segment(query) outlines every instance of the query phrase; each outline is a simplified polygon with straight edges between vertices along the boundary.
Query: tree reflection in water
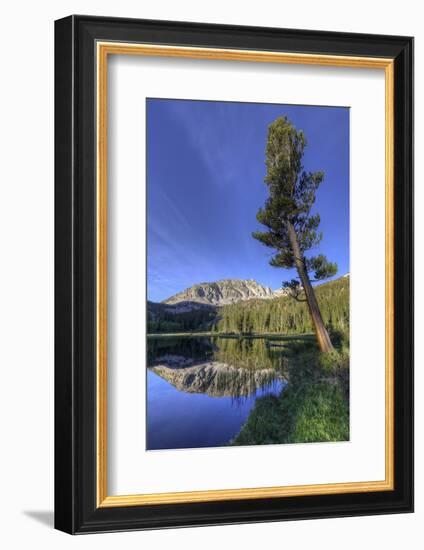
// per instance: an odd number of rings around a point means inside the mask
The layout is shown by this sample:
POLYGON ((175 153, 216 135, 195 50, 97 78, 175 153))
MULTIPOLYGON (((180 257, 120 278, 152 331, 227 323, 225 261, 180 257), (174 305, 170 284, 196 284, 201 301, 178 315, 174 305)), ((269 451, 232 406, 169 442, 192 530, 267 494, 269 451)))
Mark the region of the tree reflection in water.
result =
POLYGON ((239 399, 254 395, 260 389, 280 389, 288 380, 288 364, 292 340, 268 340, 264 338, 226 337, 203 337, 199 338, 181 337, 172 337, 168 338, 148 339, 148 366, 157 374, 169 382, 180 391, 195 393, 204 393, 213 397, 229 396, 239 399))

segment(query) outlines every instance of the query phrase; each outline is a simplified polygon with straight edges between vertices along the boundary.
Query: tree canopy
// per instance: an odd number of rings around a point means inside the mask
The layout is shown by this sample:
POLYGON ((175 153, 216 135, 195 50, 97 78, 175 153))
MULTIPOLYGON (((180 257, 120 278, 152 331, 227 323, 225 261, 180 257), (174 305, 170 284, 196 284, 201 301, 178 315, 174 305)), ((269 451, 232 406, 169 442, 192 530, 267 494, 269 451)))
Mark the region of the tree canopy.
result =
MULTIPOLYGON (((257 219, 267 230, 254 232, 252 236, 266 246, 276 251, 269 263, 274 267, 291 268, 295 267, 295 256, 289 233, 287 221, 291 223, 295 231, 306 271, 313 274, 312 281, 320 281, 337 274, 337 264, 328 261, 323 254, 306 258, 304 253, 318 246, 322 238, 322 233, 318 231, 320 220, 319 214, 312 214, 311 209, 315 201, 316 192, 324 178, 323 172, 305 172, 302 162, 306 141, 304 132, 296 130, 287 117, 279 117, 269 126, 268 139, 266 149, 266 161, 267 173, 265 179, 270 194, 263 207, 258 210, 257 219)), ((284 286, 296 286, 296 280, 292 280, 284 286)))

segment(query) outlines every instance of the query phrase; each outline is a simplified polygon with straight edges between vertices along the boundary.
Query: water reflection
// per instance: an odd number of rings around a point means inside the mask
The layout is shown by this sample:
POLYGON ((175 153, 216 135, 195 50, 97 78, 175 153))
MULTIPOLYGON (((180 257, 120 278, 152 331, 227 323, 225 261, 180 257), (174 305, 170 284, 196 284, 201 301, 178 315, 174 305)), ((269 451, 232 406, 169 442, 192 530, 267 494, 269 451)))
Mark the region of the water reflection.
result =
POLYGON ((225 445, 237 434, 246 420, 258 397, 280 393, 288 381, 288 343, 283 339, 211 337, 159 337, 148 339, 147 416, 147 449, 168 449, 225 445))
POLYGON ((260 389, 266 388, 273 389, 277 382, 287 381, 287 359, 284 355, 284 344, 275 345, 262 338, 163 338, 149 340, 148 353, 148 365, 154 373, 162 377, 179 390, 194 393, 204 393, 214 397, 229 396, 239 399, 254 394, 260 389))

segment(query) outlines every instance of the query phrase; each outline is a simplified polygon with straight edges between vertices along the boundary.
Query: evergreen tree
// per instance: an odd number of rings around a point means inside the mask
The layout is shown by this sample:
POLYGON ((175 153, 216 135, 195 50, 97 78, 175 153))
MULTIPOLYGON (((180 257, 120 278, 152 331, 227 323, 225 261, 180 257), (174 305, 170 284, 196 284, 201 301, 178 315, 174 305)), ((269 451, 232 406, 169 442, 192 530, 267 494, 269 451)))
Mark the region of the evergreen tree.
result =
MULTIPOLYGON (((215 330, 219 333, 238 333, 246 315, 245 311, 250 311, 251 324, 249 328, 252 333, 275 333, 296 334, 314 331, 312 320, 306 303, 297 301, 287 296, 269 300, 251 300, 224 306, 219 310, 218 317, 215 323, 215 330)), ((314 289, 324 322, 327 326, 340 333, 348 334, 349 330, 349 277, 344 277, 318 286, 314 289)))
POLYGON ((328 261, 324 255, 310 257, 304 256, 306 252, 320 243, 323 234, 317 231, 320 221, 320 214, 312 215, 310 211, 315 199, 316 192, 324 177, 322 172, 304 172, 302 161, 306 140, 302 131, 297 131, 287 117, 279 117, 269 126, 266 150, 266 162, 267 172, 265 180, 269 194, 264 206, 258 211, 257 220, 266 227, 266 231, 255 231, 252 236, 266 246, 276 250, 270 262, 271 266, 289 269, 295 267, 299 277, 282 284, 297 301, 306 301, 313 324, 320 350, 328 353, 333 347, 327 330, 324 323, 311 281, 311 272, 315 281, 321 281, 337 273, 337 265, 328 261))

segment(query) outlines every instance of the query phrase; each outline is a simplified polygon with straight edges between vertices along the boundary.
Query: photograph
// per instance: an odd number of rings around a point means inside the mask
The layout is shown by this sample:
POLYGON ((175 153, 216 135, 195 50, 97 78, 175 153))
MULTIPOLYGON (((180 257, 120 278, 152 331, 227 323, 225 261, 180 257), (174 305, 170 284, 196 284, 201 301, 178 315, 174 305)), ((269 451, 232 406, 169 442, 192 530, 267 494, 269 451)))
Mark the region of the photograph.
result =
POLYGON ((349 406, 350 219, 349 210, 350 178, 350 108, 343 106, 297 105, 148 97, 146 103, 147 336, 146 380, 146 451, 163 450, 350 441, 349 406))

